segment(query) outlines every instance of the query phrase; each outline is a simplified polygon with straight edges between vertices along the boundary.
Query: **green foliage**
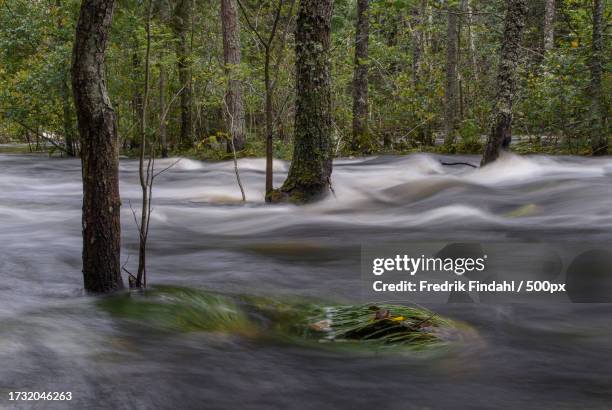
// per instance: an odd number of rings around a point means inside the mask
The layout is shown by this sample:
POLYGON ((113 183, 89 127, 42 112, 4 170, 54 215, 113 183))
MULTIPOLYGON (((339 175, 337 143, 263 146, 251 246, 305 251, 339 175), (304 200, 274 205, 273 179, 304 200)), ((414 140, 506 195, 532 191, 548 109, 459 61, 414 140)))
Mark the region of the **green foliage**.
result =
MULTIPOLYGON (((451 4, 459 7, 462 2, 423 2, 419 0, 379 0, 370 2, 369 73, 369 132, 362 137, 360 153, 427 151, 443 130, 447 7, 451 4), (415 34, 422 35, 418 73, 414 66, 415 34)), ((67 133, 77 134, 69 73, 74 32, 80 0, 63 0, 52 5, 37 1, 5 0, 0 7, 0 132, 2 140, 25 141, 26 127, 61 140, 67 133)), ((540 1, 530 6, 513 131, 515 135, 527 135, 536 140, 544 136, 546 148, 553 139, 560 149, 579 152, 590 136, 593 125, 589 94, 592 23, 591 0, 571 0, 558 3, 554 49, 545 56, 541 52, 543 7, 540 1)), ((459 70, 461 103, 460 136, 452 152, 478 152, 489 127, 505 2, 471 0, 472 24, 461 21, 459 70), (470 34, 476 48, 470 48, 470 34)), ((119 0, 107 53, 107 79, 112 103, 118 115, 122 148, 128 153, 137 146, 140 105, 143 96, 146 6, 141 0, 119 0)), ((194 130, 197 142, 227 132, 223 119, 224 99, 228 78, 223 63, 223 51, 218 1, 197 0, 189 15, 189 38, 194 130)), ((180 112, 177 95, 182 88, 177 74, 176 0, 154 2, 151 53, 151 84, 147 135, 156 136, 161 116, 159 78, 162 67, 167 74, 164 102, 170 105, 165 123, 171 151, 209 159, 230 158, 222 141, 179 152, 180 112)), ((332 24, 332 57, 334 142, 339 154, 350 155, 352 127, 352 93, 356 0, 335 0, 332 24)), ((286 1, 272 53, 275 154, 284 159, 290 158, 294 108, 294 27, 297 7, 286 1)), ((264 155, 265 136, 263 50, 241 13, 242 64, 230 68, 232 77, 243 81, 248 143, 239 156, 264 155)), ((264 38, 269 34, 277 1, 242 1, 264 38)), ((612 79, 609 58, 604 61, 603 93, 606 112, 610 112, 612 79)))

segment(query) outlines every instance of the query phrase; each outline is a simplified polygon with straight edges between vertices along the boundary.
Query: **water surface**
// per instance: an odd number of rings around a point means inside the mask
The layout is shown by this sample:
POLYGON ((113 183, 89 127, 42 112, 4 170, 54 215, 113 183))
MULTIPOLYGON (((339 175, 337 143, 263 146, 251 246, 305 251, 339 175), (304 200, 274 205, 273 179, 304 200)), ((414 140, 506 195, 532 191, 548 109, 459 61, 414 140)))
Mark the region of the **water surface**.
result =
MULTIPOLYGON (((73 391, 72 408, 126 408, 299 409, 344 408, 358 409, 457 408, 609 408, 612 404, 612 305, 444 305, 431 308, 473 326, 481 337, 479 343, 467 343, 433 354, 391 356, 354 354, 216 334, 199 333, 165 334, 112 317, 82 291, 80 219, 81 196, 80 165, 77 160, 48 158, 44 156, 0 154, 0 193, 0 407, 10 407, 7 391, 73 391)), ((263 205, 264 159, 241 159, 240 168, 248 202, 242 205, 231 162, 208 163, 185 159, 158 178, 155 188, 149 257, 149 282, 216 290, 221 292, 287 296, 303 295, 345 302, 360 301, 359 260, 361 243, 409 241, 610 241, 612 237, 612 160, 571 157, 508 157, 485 169, 440 165, 440 160, 479 162, 476 156, 446 158, 428 155, 336 160, 333 178, 336 197, 306 207, 263 205)), ((129 269, 135 269, 137 237, 129 202, 137 209, 139 192, 135 160, 121 161, 123 257, 129 269)), ((275 185, 280 186, 287 172, 287 163, 275 161, 275 185)), ((64 408, 65 403, 46 403, 45 408, 64 408)), ((160 169, 174 162, 171 158, 157 163, 160 169)))

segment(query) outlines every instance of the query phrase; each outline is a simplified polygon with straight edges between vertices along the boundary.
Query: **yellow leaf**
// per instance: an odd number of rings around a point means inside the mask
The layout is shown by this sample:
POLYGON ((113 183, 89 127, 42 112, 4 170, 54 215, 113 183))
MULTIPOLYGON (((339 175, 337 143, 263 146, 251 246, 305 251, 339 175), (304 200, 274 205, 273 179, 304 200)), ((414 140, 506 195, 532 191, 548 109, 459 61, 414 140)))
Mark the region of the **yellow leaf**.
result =
POLYGON ((573 40, 571 43, 572 48, 577 48, 579 46, 579 42, 577 40, 573 40))
POLYGON ((406 318, 403 316, 399 316, 391 318, 392 321, 404 321, 406 318))

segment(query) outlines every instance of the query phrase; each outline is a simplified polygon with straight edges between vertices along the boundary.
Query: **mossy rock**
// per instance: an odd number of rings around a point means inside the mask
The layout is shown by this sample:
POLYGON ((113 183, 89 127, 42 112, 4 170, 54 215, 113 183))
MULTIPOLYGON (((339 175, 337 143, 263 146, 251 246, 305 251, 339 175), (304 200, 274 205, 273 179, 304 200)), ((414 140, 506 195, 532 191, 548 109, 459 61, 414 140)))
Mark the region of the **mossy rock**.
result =
POLYGON ((284 332, 307 341, 347 348, 372 350, 391 349, 422 349, 445 345, 462 339, 458 324, 425 309, 387 304, 367 304, 363 305, 316 305, 304 306, 300 315, 294 317, 292 322, 285 322, 284 332))
POLYGON ((367 351, 386 349, 417 350, 446 345, 460 338, 460 326, 425 309, 387 304, 337 305, 303 299, 291 300, 278 300, 266 297, 221 295, 217 293, 185 288, 163 286, 136 293, 116 295, 101 300, 100 305, 112 315, 132 322, 136 325, 143 325, 167 332, 191 332, 196 331, 219 332, 257 339, 269 339, 302 345, 346 348, 367 351))
POLYGON ((397 350, 417 350, 447 346, 474 336, 473 330, 463 324, 444 318, 424 308, 385 304, 341 305, 328 304, 318 301, 282 301, 256 297, 247 297, 246 303, 272 322, 272 328, 268 331, 293 343, 366 351, 397 350))

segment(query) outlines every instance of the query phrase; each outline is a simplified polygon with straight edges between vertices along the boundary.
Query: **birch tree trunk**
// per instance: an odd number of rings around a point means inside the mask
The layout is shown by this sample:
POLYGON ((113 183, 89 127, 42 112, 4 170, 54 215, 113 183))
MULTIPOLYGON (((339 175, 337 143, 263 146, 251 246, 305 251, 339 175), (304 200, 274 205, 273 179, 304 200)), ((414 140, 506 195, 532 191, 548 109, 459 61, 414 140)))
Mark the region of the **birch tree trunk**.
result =
POLYGON ((554 45, 554 27, 556 0, 545 0, 545 12, 543 26, 543 48, 545 52, 553 49, 554 45))
POLYGON ((113 14, 114 0, 83 0, 76 29, 72 68, 72 83, 81 142, 81 150, 83 189, 82 225, 83 229, 83 270, 85 290, 92 292, 109 292, 123 287, 120 269, 120 210, 121 204, 119 192, 118 163, 118 144, 116 116, 107 93, 105 77, 105 52, 113 14))
POLYGON ((472 8, 470 4, 470 0, 462 0, 461 5, 462 12, 465 13, 465 20, 468 32, 468 42, 470 57, 470 61, 472 70, 472 74, 475 81, 478 82, 479 72, 477 61, 476 49, 475 44, 475 35, 473 29, 473 15, 472 8))
POLYGON ((492 113, 491 127, 481 164, 483 166, 495 161, 499 156, 502 149, 508 148, 511 142, 512 108, 516 90, 517 73, 519 62, 521 41, 527 12, 527 0, 507 0, 507 8, 497 80, 497 90, 492 113))

